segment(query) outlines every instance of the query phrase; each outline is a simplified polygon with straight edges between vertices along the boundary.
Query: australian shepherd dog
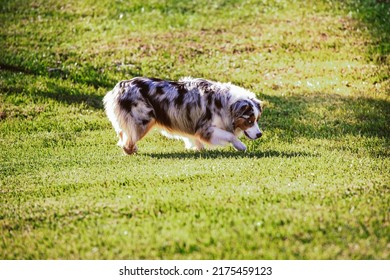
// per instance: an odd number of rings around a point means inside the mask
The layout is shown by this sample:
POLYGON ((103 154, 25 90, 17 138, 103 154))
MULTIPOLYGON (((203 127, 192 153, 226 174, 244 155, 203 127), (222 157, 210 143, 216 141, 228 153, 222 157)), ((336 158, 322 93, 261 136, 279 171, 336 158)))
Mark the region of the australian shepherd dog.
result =
POLYGON ((130 80, 119 82, 104 98, 105 111, 119 138, 118 144, 126 154, 134 154, 137 150, 136 142, 141 139, 155 126, 159 127, 165 135, 182 139, 185 143, 186 148, 200 150, 204 149, 204 144, 215 145, 224 145, 230 143, 239 151, 246 151, 246 146, 237 138, 243 133, 251 140, 261 137, 262 133, 258 126, 258 122, 263 110, 262 102, 256 98, 254 93, 232 84, 215 82, 203 79, 185 78, 178 81, 171 81, 152 78, 144 78, 138 77, 130 80))

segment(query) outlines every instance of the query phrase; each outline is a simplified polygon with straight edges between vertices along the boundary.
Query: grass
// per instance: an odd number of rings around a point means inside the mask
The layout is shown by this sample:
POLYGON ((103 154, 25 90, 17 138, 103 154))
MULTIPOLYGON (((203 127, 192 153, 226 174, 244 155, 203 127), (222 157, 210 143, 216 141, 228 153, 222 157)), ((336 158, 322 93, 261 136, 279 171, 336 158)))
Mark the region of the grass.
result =
POLYGON ((389 80, 390 44, 389 4, 385 1, 369 0, 349 1, 279 1, 275 0, 219 1, 65 1, 0 1, 0 163, 0 259, 390 259, 390 253, 390 148, 390 84, 389 80), (150 76, 173 79, 186 75, 236 83, 257 93, 268 104, 260 123, 265 135, 256 142, 245 141, 249 150, 243 154, 228 147, 197 153, 185 150, 182 143, 164 138, 154 131, 139 143, 139 154, 124 157, 116 144, 115 134, 103 111, 101 99, 119 80, 139 76, 150 76))

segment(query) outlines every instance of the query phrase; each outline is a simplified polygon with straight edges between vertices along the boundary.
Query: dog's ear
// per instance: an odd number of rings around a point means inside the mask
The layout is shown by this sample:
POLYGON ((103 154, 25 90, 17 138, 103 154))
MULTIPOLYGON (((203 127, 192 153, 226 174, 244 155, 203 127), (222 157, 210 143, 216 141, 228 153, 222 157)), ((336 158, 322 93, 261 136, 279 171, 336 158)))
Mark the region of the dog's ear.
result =
POLYGON ((244 100, 239 100, 231 105, 230 109, 232 114, 235 118, 243 116, 244 112, 250 108, 250 104, 244 100))
POLYGON ((261 114, 263 111, 265 106, 265 102, 260 100, 256 98, 257 99, 251 99, 257 108, 260 112, 261 114))

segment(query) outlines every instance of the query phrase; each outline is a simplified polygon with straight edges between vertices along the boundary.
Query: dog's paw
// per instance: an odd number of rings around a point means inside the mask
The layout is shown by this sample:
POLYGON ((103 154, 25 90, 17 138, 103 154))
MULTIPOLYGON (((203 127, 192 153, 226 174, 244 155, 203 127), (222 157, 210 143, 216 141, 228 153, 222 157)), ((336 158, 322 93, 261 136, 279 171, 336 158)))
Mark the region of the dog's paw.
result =
POLYGON ((133 146, 129 148, 127 147, 123 147, 123 150, 125 154, 130 155, 131 155, 137 152, 138 150, 137 146, 133 146))
POLYGON ((197 146, 193 146, 189 148, 186 147, 187 150, 191 151, 200 152, 206 149, 205 148, 204 146, 199 146, 195 145, 197 146))
POLYGON ((198 140, 190 141, 188 138, 187 141, 183 141, 185 142, 185 147, 187 150, 198 151, 203 151, 205 148, 203 143, 202 143, 198 140))
POLYGON ((237 141, 233 143, 234 148, 238 150, 239 151, 244 151, 248 148, 242 143, 243 142, 237 141))
POLYGON ((195 147, 196 151, 201 151, 205 150, 205 147, 203 143, 197 140, 196 142, 195 140, 195 147))

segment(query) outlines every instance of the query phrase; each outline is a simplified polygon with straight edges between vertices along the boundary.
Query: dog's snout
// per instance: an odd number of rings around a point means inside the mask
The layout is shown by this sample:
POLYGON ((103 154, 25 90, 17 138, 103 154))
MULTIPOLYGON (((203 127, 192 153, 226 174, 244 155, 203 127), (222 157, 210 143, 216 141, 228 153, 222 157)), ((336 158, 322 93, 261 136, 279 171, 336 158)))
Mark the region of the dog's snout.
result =
POLYGON ((260 138, 262 136, 262 132, 260 132, 256 134, 256 138, 260 138))

